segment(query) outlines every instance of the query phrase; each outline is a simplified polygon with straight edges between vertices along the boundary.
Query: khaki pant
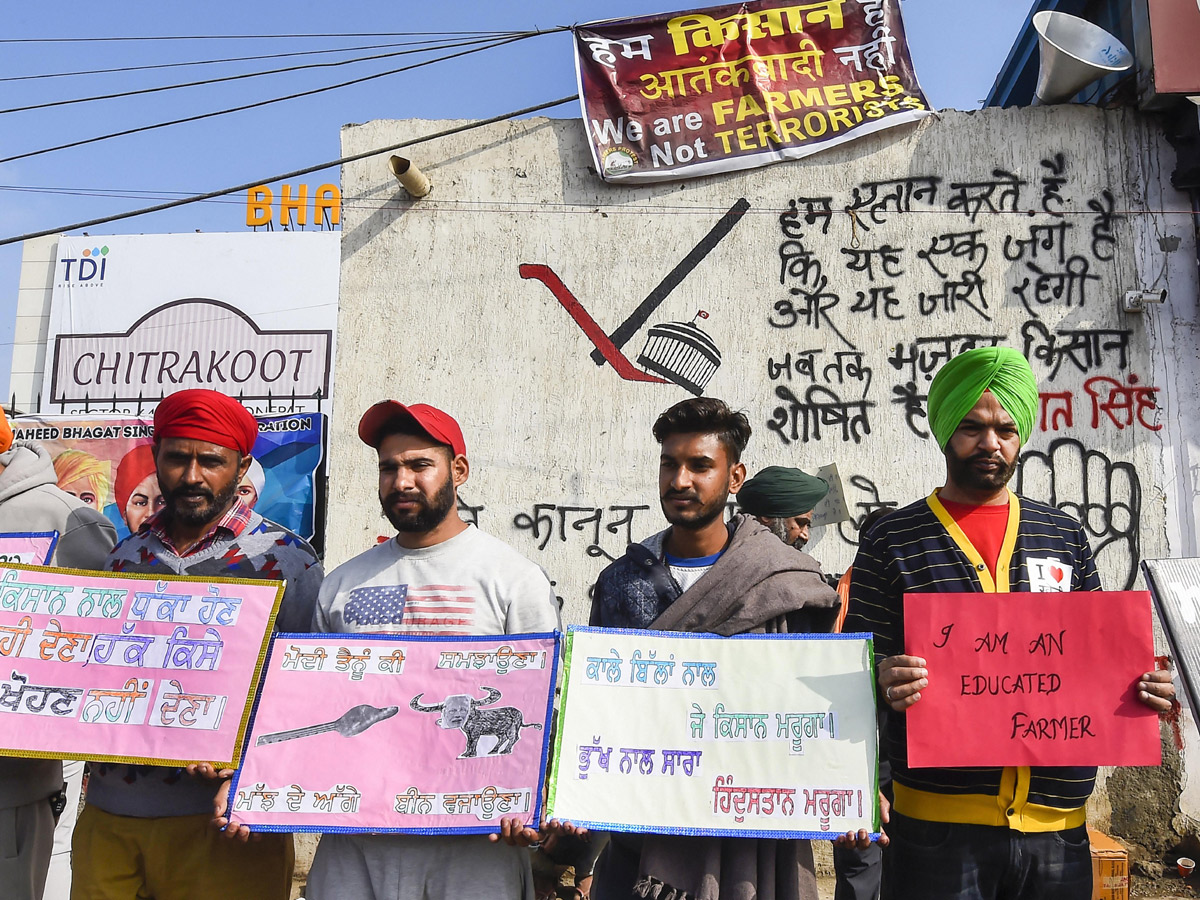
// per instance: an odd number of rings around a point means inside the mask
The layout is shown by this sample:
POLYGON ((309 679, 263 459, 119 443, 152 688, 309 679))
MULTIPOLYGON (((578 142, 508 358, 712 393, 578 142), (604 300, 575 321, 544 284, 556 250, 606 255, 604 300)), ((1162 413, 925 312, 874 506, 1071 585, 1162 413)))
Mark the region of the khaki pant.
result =
POLYGON ((218 897, 289 900, 294 859, 293 842, 291 834, 263 834, 261 839, 245 843, 229 839, 211 827, 209 814, 145 818, 113 815, 87 804, 76 823, 72 848, 72 900, 207 900, 218 897))

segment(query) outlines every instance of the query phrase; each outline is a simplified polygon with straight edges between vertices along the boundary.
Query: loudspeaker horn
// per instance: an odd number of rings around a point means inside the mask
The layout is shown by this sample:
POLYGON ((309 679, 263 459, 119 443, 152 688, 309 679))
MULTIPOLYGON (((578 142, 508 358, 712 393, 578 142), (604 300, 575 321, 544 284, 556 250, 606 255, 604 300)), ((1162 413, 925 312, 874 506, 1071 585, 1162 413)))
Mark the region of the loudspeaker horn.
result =
POLYGON ((1032 23, 1039 36, 1040 69, 1034 105, 1057 104, 1077 94, 1084 86, 1109 73, 1125 71, 1133 65, 1133 55, 1115 36, 1086 20, 1060 12, 1043 10, 1033 15, 1032 23))

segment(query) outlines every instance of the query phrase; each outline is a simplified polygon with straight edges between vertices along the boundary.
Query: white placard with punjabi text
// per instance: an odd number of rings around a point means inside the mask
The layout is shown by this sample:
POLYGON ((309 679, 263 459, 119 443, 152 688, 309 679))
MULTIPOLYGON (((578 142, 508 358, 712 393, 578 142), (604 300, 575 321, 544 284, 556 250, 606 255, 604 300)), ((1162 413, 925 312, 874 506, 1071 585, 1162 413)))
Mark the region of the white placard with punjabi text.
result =
POLYGON ((870 635, 746 635, 734 637, 572 627, 567 639, 565 680, 546 816, 603 830, 745 837, 831 838, 850 830, 879 831, 876 724, 870 635))

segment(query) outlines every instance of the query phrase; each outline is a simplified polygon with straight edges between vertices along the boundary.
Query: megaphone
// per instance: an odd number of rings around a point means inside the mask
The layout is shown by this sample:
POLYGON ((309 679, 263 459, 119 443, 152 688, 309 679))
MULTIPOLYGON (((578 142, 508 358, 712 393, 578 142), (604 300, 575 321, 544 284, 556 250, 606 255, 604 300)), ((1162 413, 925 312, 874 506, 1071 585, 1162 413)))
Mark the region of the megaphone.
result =
POLYGON ((1055 104, 1072 97, 1088 84, 1104 75, 1129 69, 1133 62, 1132 54, 1117 38, 1103 29, 1083 19, 1060 12, 1043 10, 1033 16, 1032 23, 1039 36, 1040 71, 1033 105, 1055 104))

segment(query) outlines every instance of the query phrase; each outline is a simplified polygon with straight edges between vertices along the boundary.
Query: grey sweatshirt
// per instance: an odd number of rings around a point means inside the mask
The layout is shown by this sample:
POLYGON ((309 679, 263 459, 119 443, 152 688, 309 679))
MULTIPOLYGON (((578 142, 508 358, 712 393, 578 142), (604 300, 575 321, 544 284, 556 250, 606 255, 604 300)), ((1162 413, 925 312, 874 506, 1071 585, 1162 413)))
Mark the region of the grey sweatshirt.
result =
MULTIPOLYGON (((105 517, 57 487, 57 479, 50 454, 39 445, 18 441, 0 459, 0 533, 58 531, 59 539, 51 564, 70 568, 101 569, 104 559, 115 543, 115 530, 105 517)), ((0 756, 0 809, 21 806, 50 796, 62 788, 62 765, 58 760, 20 759, 0 756)))

